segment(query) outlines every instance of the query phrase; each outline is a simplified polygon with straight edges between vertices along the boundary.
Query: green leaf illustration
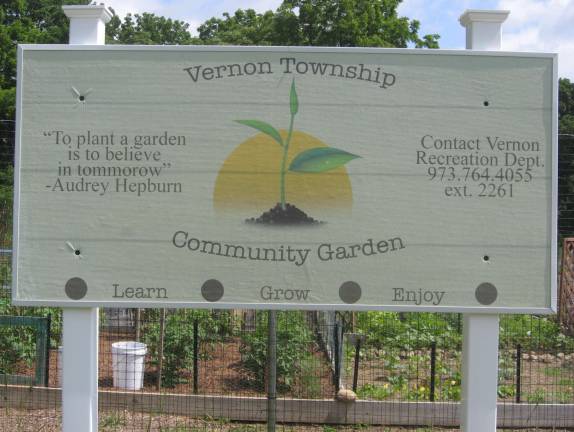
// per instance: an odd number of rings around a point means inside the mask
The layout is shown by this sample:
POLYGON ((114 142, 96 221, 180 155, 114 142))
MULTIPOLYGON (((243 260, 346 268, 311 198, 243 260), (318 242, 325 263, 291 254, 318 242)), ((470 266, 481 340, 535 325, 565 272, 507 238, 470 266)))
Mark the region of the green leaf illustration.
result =
POLYGON ((260 131, 260 132, 264 133, 274 139, 279 145, 284 146, 283 141, 278 131, 274 127, 267 123, 262 121, 256 120, 236 120, 236 122, 253 128, 260 131))
POLYGON ((356 158, 361 157, 342 150, 330 147, 317 147, 299 153, 293 160, 290 165, 289 170, 294 172, 319 173, 327 171, 339 167, 356 158))
POLYGON ((297 94, 295 86, 295 80, 292 81, 292 82, 290 94, 290 111, 292 116, 296 115, 298 111, 298 105, 299 107, 297 94))

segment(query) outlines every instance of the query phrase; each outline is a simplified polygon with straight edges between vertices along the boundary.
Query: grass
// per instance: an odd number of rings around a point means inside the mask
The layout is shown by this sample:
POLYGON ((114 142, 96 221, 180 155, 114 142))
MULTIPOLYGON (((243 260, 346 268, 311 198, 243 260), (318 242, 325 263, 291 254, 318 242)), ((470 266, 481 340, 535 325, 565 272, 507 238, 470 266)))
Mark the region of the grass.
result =
POLYGON ((546 394, 545 390, 541 389, 537 389, 534 391, 526 395, 526 399, 528 403, 536 404, 540 404, 545 402, 546 398, 546 394))
POLYGON ((115 430, 119 428, 127 425, 125 417, 121 414, 117 412, 112 412, 112 413, 101 418, 100 422, 100 427, 106 431, 115 430))
MULTIPOLYGON (((574 379, 570 378, 561 378, 558 382, 557 384, 560 386, 574 386, 574 379)), ((569 369, 568 372, 570 372, 569 369)))
POLYGON ((543 374, 549 377, 557 377, 563 374, 566 371, 562 368, 554 367, 545 367, 543 372, 545 373, 543 374))
POLYGON ((555 398, 559 403, 566 404, 570 404, 574 403, 574 391, 570 390, 568 391, 560 391, 555 394, 555 398))

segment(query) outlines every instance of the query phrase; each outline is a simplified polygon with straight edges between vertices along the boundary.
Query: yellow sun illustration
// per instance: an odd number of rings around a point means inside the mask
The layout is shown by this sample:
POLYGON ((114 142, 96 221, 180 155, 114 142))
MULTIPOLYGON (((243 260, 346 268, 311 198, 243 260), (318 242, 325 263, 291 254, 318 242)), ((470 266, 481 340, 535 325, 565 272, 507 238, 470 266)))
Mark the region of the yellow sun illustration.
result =
MULTIPOLYGON (((213 196, 214 209, 219 213, 239 211, 244 212, 252 212, 251 216, 255 216, 259 213, 276 205, 280 199, 280 167, 283 150, 279 144, 266 134, 260 133, 243 142, 234 149, 224 162, 217 176, 213 196)), ((317 173, 295 172, 286 172, 285 191, 286 202, 297 206, 302 209, 349 209, 352 205, 352 190, 350 180, 345 167, 341 166, 326 172, 317 173)), ((293 131, 287 155, 287 167, 294 157, 304 151, 309 149, 328 146, 317 138, 300 131, 293 131)), ((278 131, 284 141, 287 137, 287 131, 282 130, 278 131)))

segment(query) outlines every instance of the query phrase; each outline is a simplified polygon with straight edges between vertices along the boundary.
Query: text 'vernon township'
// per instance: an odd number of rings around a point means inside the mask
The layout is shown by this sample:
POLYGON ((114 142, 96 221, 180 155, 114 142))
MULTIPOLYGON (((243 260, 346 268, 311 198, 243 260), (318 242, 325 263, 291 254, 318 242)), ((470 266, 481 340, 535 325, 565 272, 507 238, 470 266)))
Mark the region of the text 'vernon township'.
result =
POLYGON ((293 57, 280 57, 278 64, 266 61, 212 65, 194 65, 183 69, 189 76, 194 83, 201 81, 208 81, 258 75, 266 75, 278 73, 286 74, 311 75, 329 78, 339 78, 369 82, 375 84, 384 89, 394 86, 397 80, 397 76, 387 71, 382 65, 352 64, 342 64, 306 61, 293 57))

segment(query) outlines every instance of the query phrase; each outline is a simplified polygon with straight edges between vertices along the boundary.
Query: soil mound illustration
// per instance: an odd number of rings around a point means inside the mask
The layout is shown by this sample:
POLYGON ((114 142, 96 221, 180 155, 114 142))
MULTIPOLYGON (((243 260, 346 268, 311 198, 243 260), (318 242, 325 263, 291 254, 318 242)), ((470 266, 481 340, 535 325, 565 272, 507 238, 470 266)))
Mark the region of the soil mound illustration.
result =
POLYGON ((274 225, 291 225, 314 224, 318 224, 325 223, 314 219, 292 204, 286 203, 284 207, 278 202, 274 207, 267 211, 257 218, 251 218, 246 220, 247 223, 274 225))

